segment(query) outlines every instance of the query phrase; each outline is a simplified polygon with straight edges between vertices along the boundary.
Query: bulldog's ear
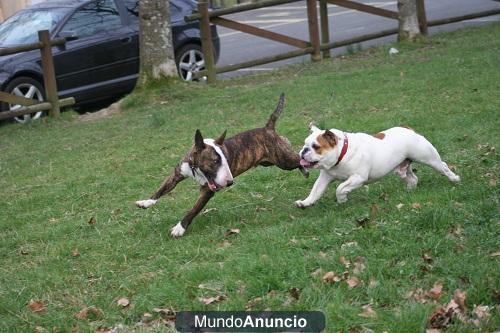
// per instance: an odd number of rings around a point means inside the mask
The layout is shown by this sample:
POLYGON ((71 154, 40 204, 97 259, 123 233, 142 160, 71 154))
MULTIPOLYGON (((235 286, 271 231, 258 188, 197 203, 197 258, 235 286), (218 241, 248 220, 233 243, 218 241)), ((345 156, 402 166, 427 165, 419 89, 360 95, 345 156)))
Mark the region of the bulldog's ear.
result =
POLYGON ((221 145, 222 145, 225 139, 226 134, 227 132, 227 128, 215 141, 216 144, 221 145))
POLYGON ((338 140, 337 136, 332 132, 330 130, 326 130, 323 134, 324 139, 326 140, 331 147, 333 147, 337 144, 338 140))
POLYGON ((309 127, 310 133, 312 133, 316 131, 319 131, 320 129, 318 127, 317 128, 313 122, 310 122, 309 127))
POLYGON ((204 143, 202 135, 199 129, 197 129, 195 135, 195 148, 199 151, 203 150, 205 147, 205 143, 204 143))

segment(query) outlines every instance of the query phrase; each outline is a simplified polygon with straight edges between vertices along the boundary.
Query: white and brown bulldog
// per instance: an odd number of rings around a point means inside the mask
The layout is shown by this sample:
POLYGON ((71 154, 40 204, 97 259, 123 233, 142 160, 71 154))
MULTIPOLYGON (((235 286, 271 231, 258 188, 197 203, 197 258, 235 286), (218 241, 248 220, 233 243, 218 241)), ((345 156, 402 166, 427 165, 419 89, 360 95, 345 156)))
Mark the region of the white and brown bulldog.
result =
POLYGON ((353 190, 367 183, 373 182, 393 171, 406 182, 408 189, 416 187, 418 180, 411 167, 411 162, 419 162, 430 166, 447 177, 451 182, 460 182, 460 177, 452 172, 447 165, 441 159, 439 154, 435 148, 425 137, 406 127, 395 127, 373 135, 362 133, 347 133, 336 129, 322 130, 310 123, 311 134, 305 139, 305 144, 300 153, 301 165, 307 168, 317 168, 321 170, 320 174, 307 198, 295 202, 296 206, 303 208, 313 205, 322 195, 331 181, 336 179, 344 181, 337 187, 336 196, 338 203, 347 202, 347 194, 353 190))
POLYGON ((226 131, 216 140, 203 138, 201 133, 198 129, 195 134, 195 144, 181 160, 172 173, 149 199, 136 201, 136 205, 141 208, 148 208, 156 203, 159 198, 173 190, 177 184, 187 178, 191 178, 200 185, 200 195, 192 209, 186 214, 182 220, 171 229, 171 235, 176 238, 183 235, 192 221, 219 189, 232 185, 235 177, 256 166, 270 166, 274 165, 284 170, 300 169, 304 176, 308 175, 307 170, 300 165, 300 156, 293 150, 289 141, 276 132, 275 125, 284 107, 284 94, 282 94, 275 110, 264 127, 250 130, 240 133, 229 139, 225 139, 226 131))

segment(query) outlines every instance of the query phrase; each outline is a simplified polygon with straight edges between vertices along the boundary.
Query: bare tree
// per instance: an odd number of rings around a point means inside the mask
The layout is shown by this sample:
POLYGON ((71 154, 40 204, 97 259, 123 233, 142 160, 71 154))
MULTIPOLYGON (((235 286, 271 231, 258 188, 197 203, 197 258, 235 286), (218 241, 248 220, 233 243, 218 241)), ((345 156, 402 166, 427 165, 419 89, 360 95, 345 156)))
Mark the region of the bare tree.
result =
POLYGON ((420 30, 417 12, 417 5, 416 0, 398 0, 399 23, 399 27, 398 40, 415 40, 420 35, 420 30))
POLYGON ((177 76, 177 72, 172 39, 172 34, 170 14, 170 5, 168 0, 140 0, 139 5, 140 33, 140 75, 138 85, 142 86, 153 80, 157 80, 163 77, 172 77, 177 76))

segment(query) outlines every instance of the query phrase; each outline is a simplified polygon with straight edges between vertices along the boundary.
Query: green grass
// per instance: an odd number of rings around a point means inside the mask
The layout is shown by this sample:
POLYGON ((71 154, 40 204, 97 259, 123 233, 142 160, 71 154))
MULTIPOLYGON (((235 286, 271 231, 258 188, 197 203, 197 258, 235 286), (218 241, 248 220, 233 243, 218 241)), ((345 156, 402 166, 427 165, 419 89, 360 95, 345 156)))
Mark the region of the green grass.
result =
MULTIPOLYGON (((500 327, 495 291, 500 291, 500 260, 489 255, 500 250, 498 189, 492 182, 499 177, 498 158, 500 96, 499 24, 436 36, 420 44, 397 44, 400 54, 389 58, 386 46, 315 64, 300 64, 269 74, 222 81, 213 86, 180 83, 157 85, 126 97, 123 113, 97 122, 81 123, 72 111, 55 120, 48 119, 25 126, 10 124, 0 126, 0 332, 33 332, 37 326, 53 332, 86 332, 122 324, 133 329, 143 314, 168 305, 177 310, 243 310, 250 299, 263 298, 253 309, 322 310, 327 316, 327 332, 425 332, 428 317, 438 304, 422 304, 404 295, 417 288, 430 289, 438 280, 444 287, 439 304, 447 304, 456 288, 466 291, 469 310, 476 304, 493 306, 490 318, 479 329, 488 333, 500 327), (192 144, 195 130, 200 128, 206 137, 215 137, 227 128, 229 135, 264 125, 282 91, 287 95, 286 107, 277 125, 279 133, 288 137, 298 151, 308 131, 307 124, 312 120, 322 126, 372 133, 400 124, 407 124, 426 136, 461 177, 463 182, 457 186, 427 167, 418 165, 419 187, 408 193, 402 181, 393 175, 351 193, 348 203, 340 205, 335 202, 335 183, 315 206, 306 210, 295 209, 293 201, 306 197, 318 173, 306 180, 298 173, 260 167, 238 177, 234 186, 219 193, 207 206, 210 210, 196 218, 184 238, 173 240, 168 230, 179 221, 197 197, 197 185, 187 180, 148 211, 135 208, 132 202, 149 196, 192 144), (352 262, 359 256, 366 257, 366 268, 359 276, 361 285, 351 290, 343 283, 327 284, 309 274, 318 268, 340 274, 346 269, 338 260, 342 255, 352 262), (82 321, 73 316, 85 306, 96 306, 103 314, 82 321), (227 300, 205 307, 198 298, 225 293, 227 300), (31 298, 44 301, 46 309, 36 314, 26 307, 31 298), (228 228, 241 228, 241 234, 227 237, 232 246, 220 248, 228 228), (361 306, 371 303, 377 317, 360 317, 361 306), (290 288, 300 288, 300 299, 287 305, 290 288), (127 297, 132 304, 123 310, 115 302, 121 297, 127 297), (360 228, 356 221, 369 216, 370 225, 360 228), (428 251, 433 263, 425 263, 421 256, 428 251), (421 209, 411 209, 411 203, 421 203, 421 209), (76 248, 80 255, 74 258, 70 253, 76 248), (460 226, 460 235, 449 231, 460 226), (96 218, 94 226, 88 223, 92 216, 96 218)), ((446 332, 474 332, 475 326, 455 321, 446 332)))

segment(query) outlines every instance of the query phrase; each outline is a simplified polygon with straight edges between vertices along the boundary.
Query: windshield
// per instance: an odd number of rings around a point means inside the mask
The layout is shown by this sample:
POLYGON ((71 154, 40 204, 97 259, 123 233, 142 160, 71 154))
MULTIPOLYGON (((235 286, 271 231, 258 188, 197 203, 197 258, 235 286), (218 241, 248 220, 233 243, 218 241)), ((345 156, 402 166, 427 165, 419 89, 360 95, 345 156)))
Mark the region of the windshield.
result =
POLYGON ((37 42, 38 40, 38 30, 47 30, 51 31, 64 16, 68 9, 62 8, 52 8, 50 9, 29 10, 21 11, 12 16, 0 25, 0 47, 6 47, 37 42))

